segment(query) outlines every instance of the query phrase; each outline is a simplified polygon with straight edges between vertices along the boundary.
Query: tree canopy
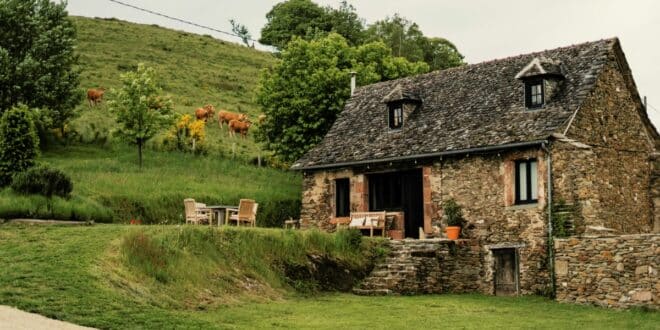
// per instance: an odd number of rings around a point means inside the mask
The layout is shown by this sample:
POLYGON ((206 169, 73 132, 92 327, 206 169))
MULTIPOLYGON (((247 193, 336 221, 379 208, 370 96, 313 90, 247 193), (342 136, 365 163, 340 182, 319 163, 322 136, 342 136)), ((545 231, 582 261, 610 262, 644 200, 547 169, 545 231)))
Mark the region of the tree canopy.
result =
POLYGON ((115 114, 119 126, 114 133, 130 143, 137 145, 138 151, 139 166, 142 167, 142 148, 147 141, 167 126, 173 121, 172 112, 172 103, 169 98, 161 96, 162 91, 156 83, 153 70, 140 63, 136 71, 124 73, 120 77, 122 87, 118 90, 112 90, 112 98, 108 104, 111 112, 115 114))
POLYGON ((39 140, 37 136, 35 126, 28 108, 24 105, 18 105, 4 112, 0 117, 0 187, 10 184, 13 175, 32 167, 39 152, 39 140))
POLYGON ((82 95, 78 88, 79 82, 79 73, 76 68, 78 59, 74 52, 76 33, 75 27, 68 17, 66 2, 52 2, 48 0, 0 0, 0 114, 21 102, 32 108, 41 108, 48 109, 48 114, 55 126, 61 126, 72 117, 74 108, 80 101, 82 95))
POLYGON ((280 158, 286 161, 294 161, 320 141, 330 128, 350 95, 350 71, 357 71, 357 83, 361 85, 427 72, 430 66, 423 62, 411 62, 399 57, 393 57, 389 48, 382 42, 375 42, 352 48, 341 35, 331 32, 328 36, 310 41, 295 37, 282 52, 282 60, 271 70, 264 71, 258 93, 257 102, 263 107, 266 117, 258 132, 257 139, 262 142, 280 158))

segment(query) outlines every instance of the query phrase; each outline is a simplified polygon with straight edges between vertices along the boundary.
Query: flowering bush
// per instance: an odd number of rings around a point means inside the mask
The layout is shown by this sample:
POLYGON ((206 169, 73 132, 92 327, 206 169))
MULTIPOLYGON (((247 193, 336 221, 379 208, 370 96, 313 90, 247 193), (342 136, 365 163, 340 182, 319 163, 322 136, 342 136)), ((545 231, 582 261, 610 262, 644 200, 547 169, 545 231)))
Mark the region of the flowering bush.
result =
POLYGON ((187 114, 181 116, 170 130, 167 136, 166 141, 167 144, 172 146, 176 150, 187 152, 200 153, 204 153, 206 150, 204 142, 205 142, 205 122, 201 120, 193 120, 192 116, 187 114))

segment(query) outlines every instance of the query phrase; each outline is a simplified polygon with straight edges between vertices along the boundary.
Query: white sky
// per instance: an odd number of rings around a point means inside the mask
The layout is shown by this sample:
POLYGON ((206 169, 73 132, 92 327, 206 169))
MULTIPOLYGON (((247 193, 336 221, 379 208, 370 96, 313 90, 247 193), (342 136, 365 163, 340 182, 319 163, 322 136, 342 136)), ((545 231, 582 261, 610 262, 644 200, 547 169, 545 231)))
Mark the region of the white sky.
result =
MULTIPOLYGON (((660 123, 660 66, 654 61, 660 59, 660 0, 545 0, 541 1, 519 0, 469 0, 354 0, 348 2, 355 6, 359 15, 369 23, 397 13, 419 24, 425 35, 443 37, 453 42, 469 63, 473 63, 616 36, 620 38, 622 46, 633 72, 640 94, 648 96, 649 108, 649 115, 657 128, 660 123)), ((232 31, 228 20, 232 18, 247 26, 254 39, 258 39, 260 29, 265 23, 265 15, 277 1, 267 0, 119 0, 124 2, 222 30, 232 31)), ((70 14, 91 17, 113 17, 128 21, 158 25, 203 34, 209 34, 221 39, 232 40, 230 37, 173 21, 119 5, 107 0, 69 0, 68 7, 70 14)), ((322 5, 338 6, 340 0, 313 0, 322 5)))

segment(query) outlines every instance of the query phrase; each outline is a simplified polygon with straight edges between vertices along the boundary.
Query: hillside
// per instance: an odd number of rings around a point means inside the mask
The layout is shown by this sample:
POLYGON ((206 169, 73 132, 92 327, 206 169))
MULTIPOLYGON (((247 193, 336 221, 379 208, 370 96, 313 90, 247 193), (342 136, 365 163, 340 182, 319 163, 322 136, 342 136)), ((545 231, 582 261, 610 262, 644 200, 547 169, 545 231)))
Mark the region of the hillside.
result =
MULTIPOLYGON (((260 111, 254 102, 256 89, 261 70, 274 64, 277 59, 271 54, 236 44, 215 39, 210 36, 172 30, 152 25, 146 25, 111 19, 72 17, 78 31, 77 51, 80 57, 81 72, 81 88, 85 90, 96 87, 115 88, 119 86, 119 75, 123 72, 135 69, 140 62, 155 68, 163 91, 171 95, 177 112, 192 114, 195 109, 209 103, 220 109, 243 112, 255 119, 260 111)), ((107 113, 105 105, 92 109, 84 102, 79 105, 80 117, 71 125, 80 135, 80 141, 106 143, 108 133, 114 125, 107 113)), ((227 137, 227 131, 220 131, 216 122, 207 124, 207 137, 212 152, 231 154, 233 143, 237 154, 249 157, 256 155, 259 151, 250 134, 247 140, 227 137)), ((150 145, 156 148, 161 146, 157 137, 150 145)))

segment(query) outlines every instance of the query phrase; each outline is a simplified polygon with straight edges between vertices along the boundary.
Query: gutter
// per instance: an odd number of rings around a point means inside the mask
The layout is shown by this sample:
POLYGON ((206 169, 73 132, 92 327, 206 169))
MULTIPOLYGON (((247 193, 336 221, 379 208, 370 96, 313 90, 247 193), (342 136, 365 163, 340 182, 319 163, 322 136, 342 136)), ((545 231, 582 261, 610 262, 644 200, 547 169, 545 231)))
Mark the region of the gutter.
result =
POLYGON ((492 146, 479 147, 445 151, 432 153, 392 157, 373 160, 367 160, 317 165, 302 167, 297 167, 295 163, 291 168, 293 170, 306 170, 325 169, 349 166, 373 164, 396 161, 430 158, 443 156, 464 154, 495 151, 508 149, 542 145, 540 146, 545 146, 548 142, 547 138, 546 140, 538 140, 514 143, 492 146))
POLYGON ((546 153, 547 175, 547 201, 548 231, 548 265, 551 284, 551 292, 552 298, 556 297, 556 282, 554 271, 554 242, 553 233, 552 210, 552 163, 551 152, 546 143, 542 143, 542 148, 546 153))

